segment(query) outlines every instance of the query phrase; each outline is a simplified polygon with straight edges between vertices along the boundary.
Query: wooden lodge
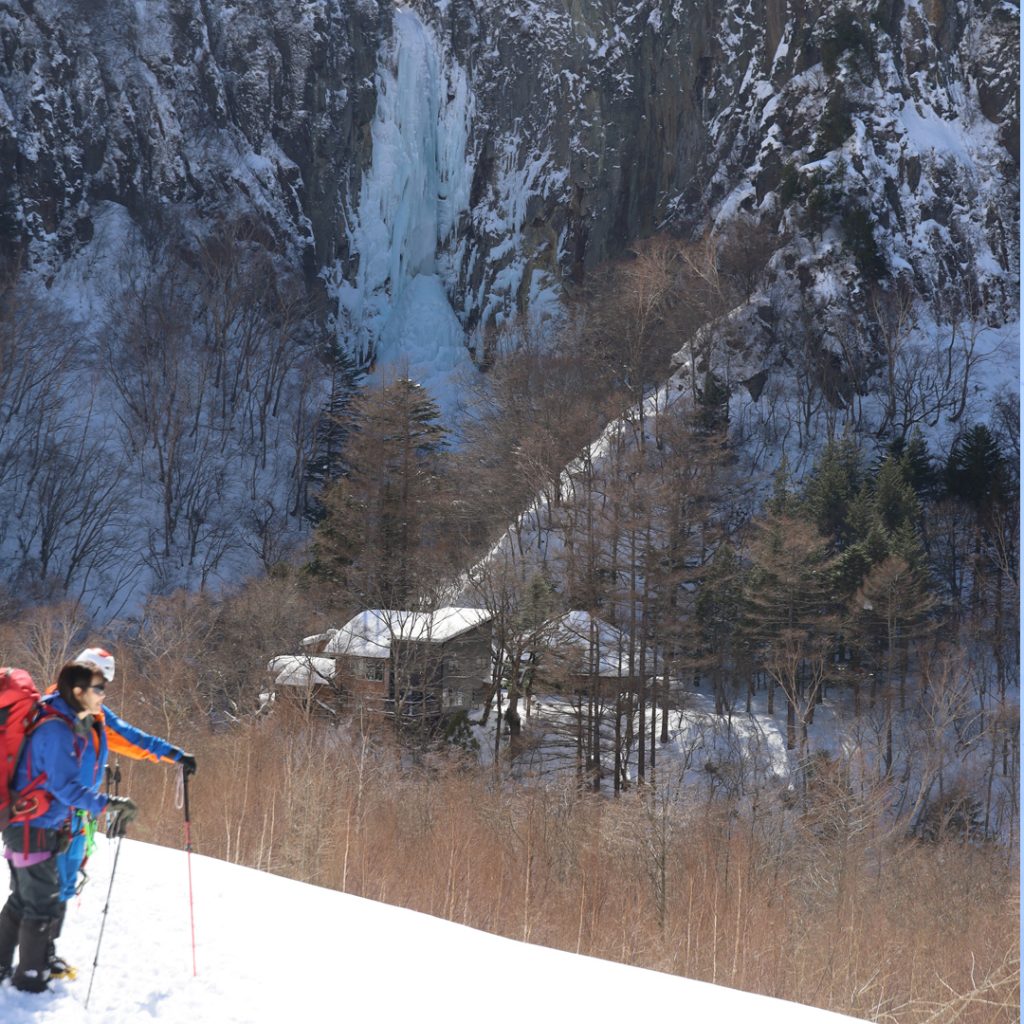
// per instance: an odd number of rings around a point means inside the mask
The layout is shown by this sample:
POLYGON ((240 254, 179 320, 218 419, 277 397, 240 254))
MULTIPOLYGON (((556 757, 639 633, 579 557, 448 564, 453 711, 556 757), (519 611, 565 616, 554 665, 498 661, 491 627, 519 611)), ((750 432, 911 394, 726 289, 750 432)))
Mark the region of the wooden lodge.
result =
POLYGON ((446 606, 433 612, 373 609, 361 612, 341 628, 304 639, 305 655, 294 657, 290 673, 277 675, 275 682, 278 687, 298 687, 291 692, 317 711, 336 712, 346 707, 409 719, 436 718, 481 701, 491 673, 491 614, 481 609, 446 606))
POLYGON ((542 646, 534 653, 538 690, 582 694, 591 692, 596 687, 600 695, 608 697, 635 689, 639 676, 639 666, 634 664, 631 672, 628 653, 628 638, 625 633, 603 620, 583 610, 574 610, 552 621, 545 627, 542 646))

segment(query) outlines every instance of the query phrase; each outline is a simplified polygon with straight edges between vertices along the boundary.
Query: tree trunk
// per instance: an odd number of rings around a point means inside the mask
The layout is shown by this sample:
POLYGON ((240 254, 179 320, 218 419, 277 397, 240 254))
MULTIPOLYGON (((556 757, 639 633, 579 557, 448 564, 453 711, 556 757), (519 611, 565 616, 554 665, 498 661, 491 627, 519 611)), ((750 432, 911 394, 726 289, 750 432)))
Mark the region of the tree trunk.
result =
POLYGON ((794 698, 787 692, 786 732, 787 736, 787 750, 792 750, 796 748, 796 703, 794 698))
POLYGON ((667 744, 670 738, 668 722, 669 710, 670 680, 669 667, 668 662, 666 664, 663 683, 661 732, 660 739, 662 744, 667 744))
POLYGON ((615 796, 619 796, 622 786, 622 772, 623 768, 622 757, 622 701, 621 688, 616 694, 615 704, 614 753, 614 769, 613 792, 615 796))
POLYGON ((508 697, 508 704, 505 712, 504 717, 509 729, 510 738, 518 737, 521 733, 521 717, 518 708, 520 696, 516 687, 510 686, 508 697))

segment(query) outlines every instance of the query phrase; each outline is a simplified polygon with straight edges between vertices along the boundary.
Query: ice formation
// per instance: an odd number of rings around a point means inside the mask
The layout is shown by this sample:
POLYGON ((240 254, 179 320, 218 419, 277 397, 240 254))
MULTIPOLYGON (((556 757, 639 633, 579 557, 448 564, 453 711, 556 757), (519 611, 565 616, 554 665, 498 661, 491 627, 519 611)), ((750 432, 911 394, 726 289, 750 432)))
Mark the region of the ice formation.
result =
POLYGON ((473 160, 467 151, 472 111, 472 97, 465 72, 454 61, 446 59, 433 35, 413 11, 398 8, 394 18, 394 37, 377 73, 377 107, 372 129, 372 163, 362 179, 357 208, 350 214, 347 232, 351 250, 359 264, 351 280, 334 280, 339 306, 339 331, 350 350, 362 359, 376 358, 378 372, 404 372, 428 386, 443 406, 451 405, 445 392, 454 369, 469 362, 462 327, 447 297, 452 288, 450 250, 461 213, 468 211, 473 160))

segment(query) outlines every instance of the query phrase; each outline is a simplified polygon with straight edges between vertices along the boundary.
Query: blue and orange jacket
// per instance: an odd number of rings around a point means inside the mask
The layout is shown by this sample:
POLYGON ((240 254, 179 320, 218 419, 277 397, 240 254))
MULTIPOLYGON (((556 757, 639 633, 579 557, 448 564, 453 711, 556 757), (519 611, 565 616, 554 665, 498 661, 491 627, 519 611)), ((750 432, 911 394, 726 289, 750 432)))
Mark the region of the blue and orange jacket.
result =
POLYGON ((176 763, 182 755, 181 750, 164 740, 146 733, 117 716, 109 707, 104 707, 97 717, 97 721, 105 725, 109 749, 111 753, 125 756, 132 759, 176 763))
POLYGON ((98 718, 84 737, 73 731, 77 715, 58 694, 43 697, 44 712, 40 721, 31 731, 14 777, 12 789, 17 792, 26 788, 30 781, 44 773, 46 777, 42 786, 54 799, 46 813, 30 821, 34 828, 59 829, 69 818, 72 808, 83 809, 97 815, 105 809, 108 799, 100 793, 108 753, 107 734, 98 718))
MULTIPOLYGON (((109 751, 133 759, 176 763, 183 754, 181 750, 164 740, 146 733, 122 719, 105 705, 96 716, 95 720, 105 727, 109 751)), ((46 692, 48 696, 56 694, 56 685, 52 683, 46 692)))

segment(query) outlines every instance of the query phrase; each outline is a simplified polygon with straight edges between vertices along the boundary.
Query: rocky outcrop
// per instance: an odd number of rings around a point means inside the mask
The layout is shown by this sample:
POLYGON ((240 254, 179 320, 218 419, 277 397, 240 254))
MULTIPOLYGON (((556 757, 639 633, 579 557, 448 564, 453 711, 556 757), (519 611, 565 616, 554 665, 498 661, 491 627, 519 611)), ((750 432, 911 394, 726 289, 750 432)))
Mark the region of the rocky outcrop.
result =
MULTIPOLYGON (((440 25, 451 51, 470 63, 477 98, 476 181, 468 231, 484 252, 500 251, 501 238, 487 229, 502 206, 500 165, 514 142, 516 168, 540 165, 520 227, 526 266, 519 280, 519 305, 528 297, 530 270, 549 270, 571 280, 636 239, 669 224, 686 235, 739 217, 774 232, 788 251, 788 274, 800 265, 823 303, 829 289, 856 294, 866 278, 909 274, 924 296, 954 285, 967 273, 999 317, 1016 308, 1016 221, 1018 165, 1017 10, 1006 3, 884 4, 880 7, 766 0, 745 6, 657 1, 625 5, 579 2, 573 4, 449 5, 440 25), (869 251, 859 251, 843 231, 854 219, 869 251), (805 215, 816 188, 825 193, 820 215, 805 215)), ((466 261, 460 287, 472 293, 497 265, 466 261)))
POLYGON ((279 5, 250 0, 227 4, 212 0, 169 0, 141 5, 121 0, 96 4, 59 0, 0 2, 0 157, 3 161, 0 252, 38 270, 52 270, 91 237, 94 208, 103 201, 122 205, 144 232, 160 209, 201 225, 218 217, 256 217, 281 251, 302 262, 312 277, 342 246, 343 198, 355 187, 368 156, 365 129, 376 105, 373 78, 379 40, 388 32, 389 4, 306 1, 279 5))

